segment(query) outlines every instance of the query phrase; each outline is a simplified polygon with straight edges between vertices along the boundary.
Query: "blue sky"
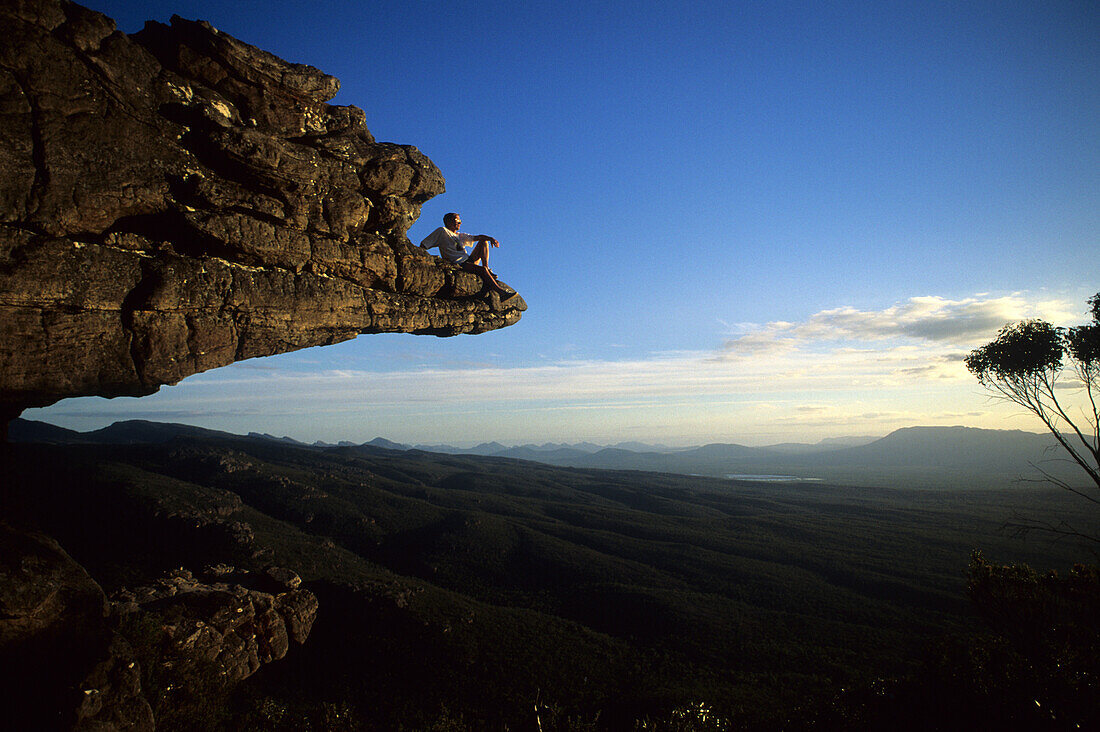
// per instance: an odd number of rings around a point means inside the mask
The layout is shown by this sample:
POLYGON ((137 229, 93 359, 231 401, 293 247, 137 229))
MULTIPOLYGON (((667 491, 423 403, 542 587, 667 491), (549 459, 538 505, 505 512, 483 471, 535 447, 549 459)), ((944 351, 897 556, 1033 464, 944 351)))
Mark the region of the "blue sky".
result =
POLYGON ((409 237, 418 243, 451 209, 462 213, 464 230, 498 237, 492 266, 530 305, 519 325, 477 337, 370 336, 340 345, 251 361, 196 376, 144 399, 73 399, 24 415, 86 430, 127 416, 182 421, 238 432, 256 430, 310 439, 366 440, 378 435, 411 442, 647 440, 677 444, 723 441, 757 444, 851 434, 872 435, 919 423, 1039 429, 983 394, 958 360, 1009 320, 1041 316, 1064 324, 1084 321, 1086 298, 1100 289, 1100 7, 1093 2, 845 3, 496 3, 492 2, 174 3, 156 1, 91 3, 132 33, 147 19, 201 18, 246 42, 337 76, 343 84, 335 103, 359 105, 377 139, 416 145, 443 170, 448 192, 428 203, 409 237))

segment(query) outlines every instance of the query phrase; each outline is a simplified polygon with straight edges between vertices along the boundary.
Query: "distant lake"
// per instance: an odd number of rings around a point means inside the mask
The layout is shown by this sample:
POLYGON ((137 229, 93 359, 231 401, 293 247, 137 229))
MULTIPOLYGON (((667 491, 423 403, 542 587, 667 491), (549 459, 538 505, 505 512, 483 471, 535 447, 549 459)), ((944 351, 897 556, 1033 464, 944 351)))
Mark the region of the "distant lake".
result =
POLYGON ((814 477, 804 477, 785 475, 765 475, 743 474, 728 474, 724 477, 728 479, 761 482, 819 482, 823 479, 814 477))

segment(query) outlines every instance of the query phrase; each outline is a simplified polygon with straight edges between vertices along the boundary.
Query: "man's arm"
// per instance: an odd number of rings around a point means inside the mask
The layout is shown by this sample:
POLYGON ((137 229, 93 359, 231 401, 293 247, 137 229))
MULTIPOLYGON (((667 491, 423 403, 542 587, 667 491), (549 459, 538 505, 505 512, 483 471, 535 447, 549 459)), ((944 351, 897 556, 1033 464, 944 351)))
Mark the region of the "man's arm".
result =
POLYGON ((420 247, 429 250, 435 247, 439 246, 439 234, 442 229, 438 228, 424 238, 420 244, 420 247))
POLYGON ((494 238, 490 236, 486 235, 475 235, 474 238, 475 242, 479 242, 484 241, 491 244, 494 247, 499 247, 499 242, 494 238))
POLYGON ((457 234, 459 242, 463 247, 468 247, 483 241, 490 244, 495 247, 499 246, 499 241, 489 235, 477 235, 461 232, 457 234))

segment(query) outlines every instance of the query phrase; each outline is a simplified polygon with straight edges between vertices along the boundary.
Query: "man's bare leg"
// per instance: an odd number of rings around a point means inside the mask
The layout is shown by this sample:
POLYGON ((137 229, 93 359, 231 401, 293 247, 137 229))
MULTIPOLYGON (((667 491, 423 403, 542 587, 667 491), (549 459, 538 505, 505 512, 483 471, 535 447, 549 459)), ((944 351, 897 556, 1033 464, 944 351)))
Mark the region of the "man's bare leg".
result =
POLYGON ((474 263, 468 260, 461 264, 463 269, 472 273, 477 274, 481 277, 491 289, 502 295, 512 295, 513 293, 501 286, 489 269, 483 265, 474 263))
POLYGON ((466 261, 482 265, 495 277, 495 272, 488 268, 488 246, 486 242, 480 240, 474 247, 466 261))
POLYGON ((488 267, 488 245, 482 240, 475 245, 470 255, 462 264, 462 268, 481 276, 491 288, 499 294, 511 296, 512 292, 502 287, 496 279, 495 274, 488 267))

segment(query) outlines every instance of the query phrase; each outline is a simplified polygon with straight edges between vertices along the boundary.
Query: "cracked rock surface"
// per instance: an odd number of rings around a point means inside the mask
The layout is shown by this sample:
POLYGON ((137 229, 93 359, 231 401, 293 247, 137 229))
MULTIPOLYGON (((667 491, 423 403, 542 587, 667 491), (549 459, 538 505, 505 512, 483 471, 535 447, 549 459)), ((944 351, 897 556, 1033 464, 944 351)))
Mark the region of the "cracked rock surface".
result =
POLYGON ((175 570, 151 585, 121 591, 115 603, 115 612, 123 616, 143 614, 152 620, 174 666, 205 661, 213 664, 220 683, 231 685, 251 675, 263 665, 285 657, 291 642, 305 643, 316 618, 319 604, 314 593, 300 588, 301 580, 294 572, 280 568, 271 568, 261 577, 255 577, 246 570, 220 565, 210 568, 199 579, 186 569, 175 570))
POLYGON ((413 146, 375 142, 358 107, 328 105, 340 82, 310 66, 289 63, 220 32, 207 23, 173 17, 170 26, 152 22, 133 36, 118 32, 108 17, 63 0, 12 0, 0 9, 0 220, 0 421, 69 396, 143 396, 192 374, 239 360, 343 341, 364 333, 395 332, 441 335, 482 332, 514 324, 527 306, 519 295, 502 302, 480 280, 411 245, 405 234, 426 200, 444 191, 444 179, 433 163, 413 146))

